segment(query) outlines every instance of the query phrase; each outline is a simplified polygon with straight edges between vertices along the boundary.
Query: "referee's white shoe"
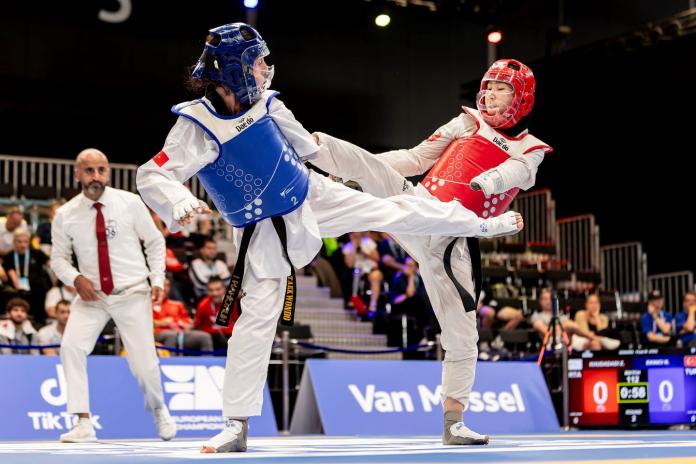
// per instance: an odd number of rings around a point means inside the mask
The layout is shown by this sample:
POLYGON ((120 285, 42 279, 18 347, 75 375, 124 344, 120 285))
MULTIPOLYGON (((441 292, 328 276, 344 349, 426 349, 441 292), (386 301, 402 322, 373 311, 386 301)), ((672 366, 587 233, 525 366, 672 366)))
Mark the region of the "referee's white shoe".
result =
POLYGON ((89 443, 97 441, 96 433, 93 424, 89 418, 79 418, 77 422, 70 431, 65 433, 60 436, 60 442, 67 443, 89 443))
POLYGON ((162 407, 153 411, 153 415, 158 432, 161 439, 166 441, 170 440, 176 436, 176 423, 170 415, 166 406, 162 406, 162 407))

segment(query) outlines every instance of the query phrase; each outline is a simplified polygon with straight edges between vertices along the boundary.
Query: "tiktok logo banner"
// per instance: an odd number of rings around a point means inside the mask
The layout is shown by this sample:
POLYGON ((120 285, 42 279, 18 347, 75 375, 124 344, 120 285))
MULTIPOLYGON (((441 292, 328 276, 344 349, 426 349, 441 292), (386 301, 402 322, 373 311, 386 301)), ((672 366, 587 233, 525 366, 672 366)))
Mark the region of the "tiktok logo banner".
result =
MULTIPOLYGON (((0 388, 0 409, 3 413, 3 419, 0 423, 0 438, 4 440, 57 440, 59 435, 73 428, 76 416, 66 413, 68 395, 65 371, 58 357, 46 356, 0 356, 0 372, 4 373, 0 388)), ((224 358, 164 358, 160 360, 164 398, 176 423, 178 437, 210 437, 224 427, 221 392, 224 374, 224 358)), ((88 361, 91 419, 99 438, 156 438, 157 434, 152 416, 143 407, 143 395, 130 371, 124 358, 113 356, 89 356, 88 361)), ((250 436, 266 436, 278 434, 269 392, 267 387, 264 392, 264 402, 261 416, 250 418, 250 436)))

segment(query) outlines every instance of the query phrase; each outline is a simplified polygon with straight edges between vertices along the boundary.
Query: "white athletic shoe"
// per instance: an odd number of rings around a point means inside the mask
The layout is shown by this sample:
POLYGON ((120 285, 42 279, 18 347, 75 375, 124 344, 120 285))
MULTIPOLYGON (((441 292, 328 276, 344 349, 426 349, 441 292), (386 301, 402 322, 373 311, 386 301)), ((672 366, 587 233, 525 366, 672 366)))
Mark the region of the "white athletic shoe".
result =
POLYGON ((600 343, 603 349, 608 350, 616 350, 620 347, 621 343, 620 340, 618 340, 602 336, 601 338, 600 336, 600 343))
POLYGON ((218 434, 207 441, 203 446, 201 451, 203 453, 245 452, 247 448, 248 419, 243 421, 228 419, 222 431, 218 434))
POLYGON ((460 420, 461 416, 461 413, 451 412, 445 413, 445 426, 443 436, 443 445, 486 445, 489 441, 489 436, 479 434, 471 430, 460 420))
POLYGON ((78 421, 70 431, 60 435, 60 442, 67 443, 88 443, 97 441, 96 433, 91 421, 89 418, 79 418, 78 421))
POLYGON ((159 409, 153 410, 153 415, 158 432, 161 439, 166 441, 170 440, 176 436, 176 423, 170 415, 166 406, 163 406, 159 409))

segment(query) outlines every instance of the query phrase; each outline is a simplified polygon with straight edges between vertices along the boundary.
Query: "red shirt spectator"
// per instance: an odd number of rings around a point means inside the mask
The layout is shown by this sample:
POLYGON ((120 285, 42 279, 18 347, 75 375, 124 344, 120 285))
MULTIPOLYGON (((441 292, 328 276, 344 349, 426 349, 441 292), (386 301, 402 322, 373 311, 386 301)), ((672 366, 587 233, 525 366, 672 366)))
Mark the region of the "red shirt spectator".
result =
POLYGON ((222 333, 226 335, 230 335, 232 331, 232 324, 227 328, 215 324, 216 317, 222 303, 216 304, 212 301, 211 296, 206 296, 198 303, 195 319, 195 328, 212 334, 217 333, 222 333))
POLYGON ((198 303, 194 323, 196 329, 212 334, 223 334, 227 336, 231 335, 234 323, 239 316, 239 310, 237 301, 232 312, 231 322, 229 327, 223 327, 215 324, 217 314, 221 306, 226 290, 224 282, 216 277, 212 277, 208 283, 207 288, 207 295, 198 303))
POLYGON ((166 257, 165 261, 166 265, 166 270, 175 273, 181 272, 184 270, 184 266, 178 259, 176 255, 172 249, 166 247, 166 257))
POLYGON ((155 326, 154 331, 157 333, 168 330, 184 331, 190 329, 193 325, 191 319, 185 306, 182 302, 165 298, 162 302, 159 311, 155 306, 153 309, 153 321, 155 326))

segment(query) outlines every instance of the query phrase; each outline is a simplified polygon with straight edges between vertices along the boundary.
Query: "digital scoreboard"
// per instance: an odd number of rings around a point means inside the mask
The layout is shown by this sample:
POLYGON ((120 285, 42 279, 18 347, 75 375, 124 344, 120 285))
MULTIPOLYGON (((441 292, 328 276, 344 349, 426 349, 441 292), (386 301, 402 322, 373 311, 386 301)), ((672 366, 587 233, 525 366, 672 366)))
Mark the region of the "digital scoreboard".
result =
POLYGON ((571 358, 568 362, 569 392, 569 421, 571 426, 614 426, 623 427, 696 423, 696 354, 662 354, 654 350, 623 350, 616 356, 593 355, 588 353, 591 357, 571 358))

